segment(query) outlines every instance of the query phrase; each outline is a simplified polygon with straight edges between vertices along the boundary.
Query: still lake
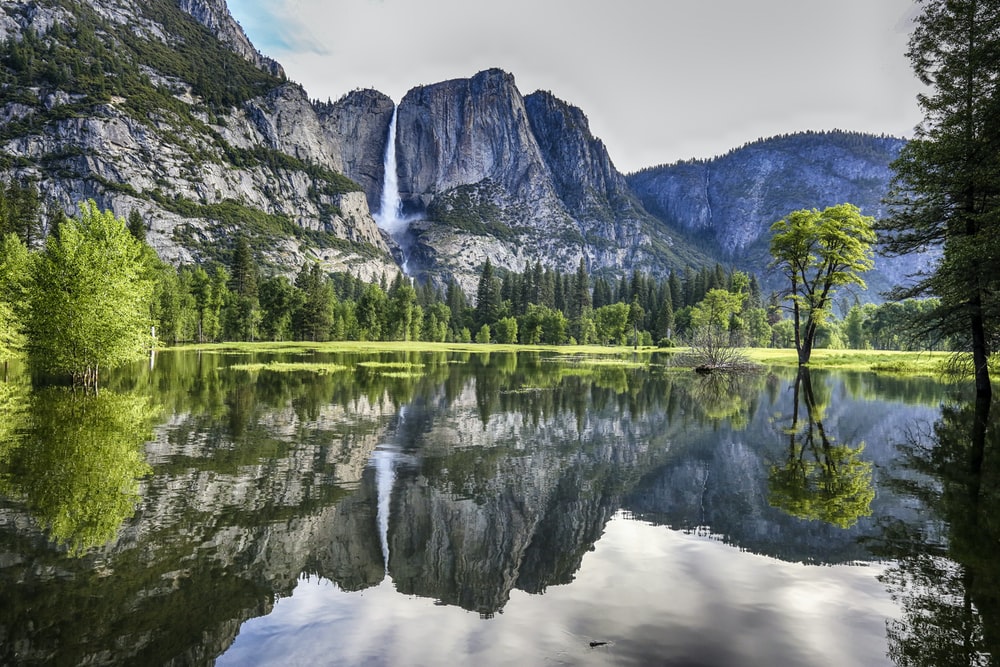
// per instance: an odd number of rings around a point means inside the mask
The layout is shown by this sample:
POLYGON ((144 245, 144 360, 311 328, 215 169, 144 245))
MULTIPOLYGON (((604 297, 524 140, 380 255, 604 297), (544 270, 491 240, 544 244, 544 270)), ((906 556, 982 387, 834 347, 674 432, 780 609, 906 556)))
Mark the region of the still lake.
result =
POLYGON ((533 352, 325 352, 293 347, 284 352, 169 352, 109 380, 97 396, 55 388, 33 389, 17 366, 0 379, 0 664, 9 665, 582 665, 993 665, 1000 636, 1000 572, 995 429, 974 426, 983 413, 963 403, 955 387, 931 379, 776 369, 737 378, 704 377, 669 367, 669 356, 582 357, 533 352))

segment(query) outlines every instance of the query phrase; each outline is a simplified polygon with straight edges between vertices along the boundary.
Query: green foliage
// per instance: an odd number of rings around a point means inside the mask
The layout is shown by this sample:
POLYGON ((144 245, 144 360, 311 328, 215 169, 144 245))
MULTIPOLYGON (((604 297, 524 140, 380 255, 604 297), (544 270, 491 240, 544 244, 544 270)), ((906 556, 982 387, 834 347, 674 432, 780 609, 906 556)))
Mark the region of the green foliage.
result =
POLYGON ((849 204, 841 204, 819 211, 815 209, 794 211, 771 226, 772 236, 770 246, 773 267, 777 268, 788 281, 786 297, 791 303, 796 346, 801 364, 808 364, 818 327, 830 314, 836 288, 852 285, 866 287, 860 275, 873 267, 871 245, 876 240, 873 228, 874 218, 861 215, 859 208, 849 204))
POLYGON ((446 193, 437 196, 428 207, 427 218, 470 233, 480 235, 488 235, 506 241, 510 241, 516 238, 517 229, 507 224, 504 219, 510 214, 501 209, 495 202, 500 192, 498 185, 488 180, 475 184, 461 185, 446 193))
POLYGON ((141 444, 152 435, 152 423, 155 413, 147 398, 104 390, 94 394, 59 388, 35 390, 31 397, 29 409, 19 414, 23 435, 7 448, 0 446, 0 487, 5 494, 23 498, 31 512, 56 543, 66 546, 72 554, 81 555, 85 550, 113 539, 121 523, 132 514, 139 499, 139 479, 152 471, 143 456, 141 444))
POLYGON ((6 361, 17 354, 24 348, 25 340, 22 332, 27 313, 27 289, 30 273, 31 258, 23 242, 14 234, 8 234, 0 238, 0 361, 6 361))
POLYGON ((915 73, 929 88, 917 99, 925 115, 914 140, 907 145, 893 166, 896 172, 889 198, 890 214, 881 224, 887 251, 896 255, 932 248, 941 249, 942 259, 918 275, 914 283, 893 293, 898 298, 939 296, 940 304, 931 321, 941 338, 951 338, 958 348, 972 352, 976 389, 985 396, 992 394, 988 361, 1000 332, 1000 167, 1000 125, 996 122, 997 104, 996 82, 1000 74, 1000 60, 996 55, 1000 45, 1000 4, 970 0, 927 0, 916 18, 908 53, 915 73))
POLYGON ((789 439, 788 455, 784 463, 772 465, 769 475, 769 501, 771 505, 803 519, 823 521, 844 528, 854 525, 860 516, 871 516, 870 504, 875 495, 872 479, 873 464, 860 458, 864 448, 864 442, 854 446, 835 443, 823 425, 824 399, 814 388, 808 368, 801 368, 795 384, 795 409, 791 424, 785 431, 789 439), (806 419, 800 421, 799 414, 800 405, 804 410, 806 419))
POLYGON ((115 218, 112 213, 100 211, 92 200, 82 204, 80 217, 62 225, 57 236, 49 236, 43 250, 32 264, 26 332, 29 362, 40 373, 71 377, 74 382, 96 385, 99 370, 113 368, 138 358, 150 345, 150 303, 153 286, 144 273, 142 246, 128 233, 124 220, 115 218))

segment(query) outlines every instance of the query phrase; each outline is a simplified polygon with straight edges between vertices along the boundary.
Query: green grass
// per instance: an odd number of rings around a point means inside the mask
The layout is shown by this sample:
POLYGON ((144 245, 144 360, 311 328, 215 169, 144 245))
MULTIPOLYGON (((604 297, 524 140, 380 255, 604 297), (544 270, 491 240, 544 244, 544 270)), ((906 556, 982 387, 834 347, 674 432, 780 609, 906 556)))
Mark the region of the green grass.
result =
MULTIPOLYGON (((220 343, 181 346, 167 349, 198 350, 209 352, 301 352, 305 351, 373 353, 386 352, 456 352, 483 354, 497 352, 544 352, 559 355, 561 360, 590 366, 641 367, 649 365, 652 353, 669 354, 684 352, 687 348, 672 348, 667 351, 651 347, 600 346, 596 345, 574 346, 457 343, 336 341, 323 343, 297 342, 220 343)), ((812 354, 810 368, 869 371, 890 374, 940 375, 945 373, 952 354, 944 352, 914 352, 867 350, 839 350, 817 349, 812 354)), ((798 363, 795 349, 750 348, 745 351, 750 360, 763 365, 795 367, 798 363)), ((419 365, 379 362, 361 362, 364 366, 389 368, 406 372, 412 372, 419 365)))
MULTIPOLYGON (((882 373, 936 375, 943 374, 949 361, 953 355, 945 352, 915 352, 872 350, 839 350, 819 349, 812 352, 809 368, 872 371, 882 373)), ((754 348, 747 350, 747 355, 754 361, 762 364, 778 366, 797 366, 797 355, 794 349, 776 349, 754 348)))
MULTIPOLYGON (((164 348, 170 350, 186 350, 210 352, 284 352, 311 350, 334 353, 339 352, 459 352, 480 353, 503 352, 549 352, 566 355, 591 355, 631 357, 637 352, 632 347, 587 345, 589 346, 450 343, 388 341, 356 341, 314 342, 285 341, 281 342, 236 342, 189 344, 164 348)), ((638 353, 646 356, 658 349, 654 347, 640 347, 638 353)))
POLYGON ((232 370, 238 370, 254 372, 265 370, 275 372, 310 372, 320 374, 324 374, 342 371, 349 370, 347 366, 335 364, 312 363, 308 362, 296 363, 276 362, 265 363, 234 364, 228 367, 232 370))

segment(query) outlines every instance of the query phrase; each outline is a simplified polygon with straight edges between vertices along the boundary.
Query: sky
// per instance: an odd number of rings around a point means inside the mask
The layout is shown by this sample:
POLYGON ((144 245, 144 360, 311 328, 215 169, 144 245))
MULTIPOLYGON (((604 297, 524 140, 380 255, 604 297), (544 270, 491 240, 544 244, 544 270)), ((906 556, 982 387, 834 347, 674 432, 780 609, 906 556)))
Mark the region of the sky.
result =
POLYGON ((691 158, 709 158, 759 138, 800 131, 840 129, 910 137, 921 116, 915 99, 921 88, 904 55, 916 4, 905 0, 573 0, 227 0, 231 12, 260 51, 282 63, 289 78, 303 85, 312 99, 335 100, 357 88, 376 88, 399 102, 412 87, 468 76, 495 66, 512 73, 522 95, 544 89, 585 111, 593 134, 603 140, 616 167, 624 172, 691 158))

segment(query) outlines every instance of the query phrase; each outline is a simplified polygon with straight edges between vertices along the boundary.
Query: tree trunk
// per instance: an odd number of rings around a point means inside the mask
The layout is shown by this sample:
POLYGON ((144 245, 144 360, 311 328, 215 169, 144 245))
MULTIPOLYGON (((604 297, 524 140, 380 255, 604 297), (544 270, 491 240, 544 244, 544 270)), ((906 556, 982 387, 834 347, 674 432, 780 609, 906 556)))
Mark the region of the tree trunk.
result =
POLYGON ((989 355, 988 345, 986 337, 982 311, 982 297, 978 294, 970 302, 973 312, 971 318, 972 350, 976 393, 977 398, 982 397, 988 400, 992 397, 992 389, 988 365, 989 355))

